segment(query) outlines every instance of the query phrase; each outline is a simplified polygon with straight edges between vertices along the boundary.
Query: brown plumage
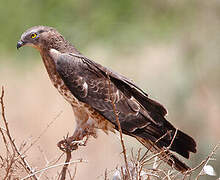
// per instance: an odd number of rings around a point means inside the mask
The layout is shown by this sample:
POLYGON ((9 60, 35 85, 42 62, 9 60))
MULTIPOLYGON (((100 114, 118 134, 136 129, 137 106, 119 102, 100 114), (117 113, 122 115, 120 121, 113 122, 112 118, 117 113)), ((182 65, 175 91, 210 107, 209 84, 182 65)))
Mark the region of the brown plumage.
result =
POLYGON ((29 29, 21 35, 21 40, 17 43, 17 48, 27 45, 32 46, 39 50, 47 71, 52 82, 61 94, 72 106, 77 123, 77 126, 71 140, 81 140, 86 136, 91 136, 96 137, 96 129, 101 129, 106 132, 111 131, 118 130, 116 119, 112 103, 114 103, 121 126, 122 132, 135 138, 154 153, 163 151, 160 156, 165 162, 174 167, 179 171, 184 172, 191 169, 182 162, 168 150, 167 152, 165 147, 170 147, 170 150, 174 151, 186 158, 189 158, 189 152, 196 152, 196 143, 191 137, 179 130, 176 133, 176 128, 164 118, 167 112, 163 106, 157 102, 149 98, 147 94, 144 92, 131 81, 125 77, 112 71, 89 59, 79 53, 74 46, 64 39, 62 35, 57 32, 54 28, 42 26, 37 26, 29 29))

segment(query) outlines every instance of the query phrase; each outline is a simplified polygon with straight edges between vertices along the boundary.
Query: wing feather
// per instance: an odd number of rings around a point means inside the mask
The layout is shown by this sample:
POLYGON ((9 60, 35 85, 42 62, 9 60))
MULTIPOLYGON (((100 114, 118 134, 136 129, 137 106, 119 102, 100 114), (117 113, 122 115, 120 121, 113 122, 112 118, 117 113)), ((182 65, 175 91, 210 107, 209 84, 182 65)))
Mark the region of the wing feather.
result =
MULTIPOLYGON (((155 124, 160 125, 162 124, 153 120, 148 113, 133 96, 127 97, 109 78, 108 71, 105 72, 94 66, 94 62, 92 63, 86 59, 81 57, 77 57, 67 54, 63 54, 59 56, 56 62, 56 67, 59 74, 64 81, 66 85, 76 98, 77 97, 80 101, 88 104, 102 115, 107 119, 116 125, 115 116, 112 105, 113 101, 119 114, 119 119, 122 123, 122 128, 127 131, 133 131, 134 128, 142 127, 148 124, 148 120, 155 124), (85 84, 87 84, 87 88, 85 91, 85 84)), ((113 74, 112 72, 109 74, 113 74)))
MULTIPOLYGON (((67 54, 60 54, 55 56, 51 55, 55 62, 57 71, 67 87, 77 99, 89 105, 98 112, 98 113, 117 126, 115 114, 113 110, 112 100, 114 102, 118 115, 122 130, 126 134, 144 139, 153 143, 159 148, 161 148, 169 146, 176 130, 174 126, 167 121, 164 117, 167 112, 165 108, 154 100, 149 99, 146 93, 145 93, 131 81, 125 77, 118 74, 108 69, 81 55, 67 54), (157 142, 163 135, 164 137, 157 142)), ((170 148, 188 159, 189 156, 189 152, 196 152, 196 143, 191 137, 180 131, 178 131, 175 140, 170 148)))
POLYGON ((75 57, 82 58, 87 65, 91 67, 91 69, 94 69, 94 67, 100 72, 104 75, 106 76, 106 74, 107 74, 113 83, 124 93, 129 96, 133 96, 149 111, 155 111, 159 113, 163 116, 167 115, 167 111, 164 107, 164 106, 157 102, 147 97, 149 96, 140 88, 136 85, 129 79, 124 76, 117 73, 108 68, 104 67, 101 65, 81 55, 72 54, 70 53, 71 56, 75 57))

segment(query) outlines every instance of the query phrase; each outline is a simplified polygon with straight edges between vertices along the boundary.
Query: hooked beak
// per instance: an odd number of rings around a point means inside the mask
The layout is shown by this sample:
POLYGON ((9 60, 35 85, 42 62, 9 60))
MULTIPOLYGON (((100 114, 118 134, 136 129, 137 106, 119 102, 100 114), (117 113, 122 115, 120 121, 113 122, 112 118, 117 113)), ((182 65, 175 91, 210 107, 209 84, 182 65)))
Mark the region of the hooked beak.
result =
POLYGON ((17 45, 17 49, 18 49, 26 44, 22 41, 18 41, 17 45))

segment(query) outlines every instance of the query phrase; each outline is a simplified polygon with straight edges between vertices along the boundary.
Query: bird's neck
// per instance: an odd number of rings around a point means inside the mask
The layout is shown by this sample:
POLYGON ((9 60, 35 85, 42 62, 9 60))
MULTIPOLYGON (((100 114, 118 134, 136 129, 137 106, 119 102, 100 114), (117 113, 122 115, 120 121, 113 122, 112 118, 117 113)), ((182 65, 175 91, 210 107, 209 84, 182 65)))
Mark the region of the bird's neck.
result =
POLYGON ((78 54, 80 55, 81 53, 71 44, 67 41, 63 41, 65 42, 60 43, 62 42, 58 42, 54 44, 54 43, 52 44, 50 49, 48 50, 53 49, 54 49, 60 52, 61 53, 71 53, 78 54))
POLYGON ((54 77, 55 75, 56 77, 57 73, 55 63, 50 55, 49 50, 41 50, 40 52, 42 59, 47 71, 49 76, 52 81, 53 81, 54 77))
POLYGON ((51 34, 51 36, 46 38, 45 37, 46 41, 42 40, 41 44, 42 44, 41 48, 39 50, 43 61, 49 76, 53 84, 58 80, 56 79, 60 79, 58 74, 56 70, 56 66, 54 61, 52 57, 50 55, 50 50, 53 49, 54 49, 60 52, 61 53, 72 53, 80 55, 80 52, 72 45, 61 36, 56 36, 56 38, 55 39, 51 34))
POLYGON ((61 53, 69 53, 80 54, 80 53, 71 43, 66 40, 65 40, 63 36, 59 34, 49 34, 49 35, 43 38, 42 39, 42 43, 41 41, 42 47, 42 51, 48 51, 49 53, 50 49, 54 49, 60 52, 61 53))

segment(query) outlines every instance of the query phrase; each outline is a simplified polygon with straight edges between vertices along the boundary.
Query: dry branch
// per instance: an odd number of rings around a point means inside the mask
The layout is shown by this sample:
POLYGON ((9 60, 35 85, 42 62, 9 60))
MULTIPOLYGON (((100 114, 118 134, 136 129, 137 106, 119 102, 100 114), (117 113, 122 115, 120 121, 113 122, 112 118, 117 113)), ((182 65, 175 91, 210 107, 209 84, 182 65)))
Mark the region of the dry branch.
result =
POLYGON ((26 148, 23 153, 24 154, 30 149, 31 149, 32 146, 33 148, 34 144, 36 144, 38 142, 41 137, 45 134, 48 129, 57 119, 62 113, 64 111, 60 111, 54 118, 46 127, 40 134, 29 146, 29 147, 26 148))
POLYGON ((61 172, 61 176, 60 180, 65 180, 66 176, 66 172, 68 168, 69 163, 71 159, 71 151, 67 151, 66 154, 66 159, 65 164, 64 164, 61 172))
MULTIPOLYGON (((30 173, 33 174, 34 172, 29 164, 25 159, 25 158, 20 152, 16 145, 14 140, 11 135, 8 125, 8 123, 6 119, 5 113, 4 98, 4 88, 2 85, 2 90, 0 99, 2 114, 1 114, 2 116, 6 131, 7 136, 11 145, 13 150, 15 151, 22 161, 26 171, 30 174, 30 173)), ((5 143, 6 143, 5 141, 6 139, 2 130, 1 129, 1 133, 3 137, 5 143)), ((34 179, 37 180, 38 180, 37 176, 33 176, 34 179)), ((11 162, 12 164, 14 160, 12 158, 11 162)), ((6 172, 6 178, 8 174, 6 172)), ((6 146, 7 148, 7 145, 6 146)), ((7 150, 8 152, 8 149, 7 150)))
MULTIPOLYGON (((122 131, 118 115, 114 101, 114 97, 112 97, 111 88, 111 83, 109 75, 107 74, 109 85, 109 94, 113 108, 113 113, 114 111, 116 121, 117 123, 120 136, 120 139, 123 152, 124 159, 127 173, 128 174, 128 178, 131 179, 131 177, 128 165, 126 150, 123 139, 122 131)), ((122 174, 123 176, 123 171, 122 174)))
POLYGON ((80 163, 84 162, 87 163, 87 161, 81 159, 72 161, 65 163, 67 162, 58 164, 51 166, 50 166, 46 168, 44 168, 38 171, 34 172, 34 173, 27 176, 21 179, 22 180, 24 180, 33 176, 44 171, 54 168, 61 166, 67 165, 68 163, 68 165, 71 164, 76 163, 80 163))
MULTIPOLYGON (((158 160, 160 164, 162 162, 159 158, 160 155, 169 150, 177 134, 177 130, 176 130, 169 146, 161 151, 155 154, 147 155, 148 150, 141 158, 141 149, 139 149, 135 157, 132 149, 132 159, 128 162, 127 156, 122 134, 122 130, 120 124, 117 111, 113 96, 111 99, 114 112, 120 135, 120 139, 123 151, 123 155, 125 163, 125 167, 118 167, 117 170, 119 173, 121 179, 126 180, 130 180, 134 179, 138 180, 145 179, 166 179, 171 180, 176 179, 180 179, 184 180, 189 177, 193 174, 200 168, 202 168, 200 172, 197 175, 195 179, 198 180, 200 176, 204 175, 204 171, 203 169, 213 157, 217 150, 220 146, 220 142, 216 145, 210 154, 200 164, 188 171, 183 175, 175 171, 171 170, 165 170, 159 169, 158 160), (151 161, 152 164, 152 168, 144 168, 145 164, 149 165, 151 161)), ((19 149, 15 142, 15 141, 10 132, 8 122, 5 115, 4 96, 4 88, 2 87, 1 95, 0 99, 1 107, 1 115, 3 122, 4 127, 0 127, 0 133, 4 142, 6 150, 6 159, 0 156, 1 166, 0 168, 5 167, 5 174, 3 178, 4 180, 12 178, 13 166, 17 167, 21 165, 24 167, 25 170, 29 175, 20 180, 31 178, 38 180, 37 174, 48 171, 47 170, 61 166, 63 166, 60 175, 60 180, 65 180, 69 172, 70 179, 74 179, 76 171, 76 165, 73 177, 68 168, 70 164, 75 163, 88 162, 82 159, 71 161, 71 151, 65 151, 66 157, 65 163, 57 164, 60 159, 64 153, 51 165, 49 167, 50 162, 46 159, 47 167, 37 171, 34 171, 25 159, 25 152, 33 146, 45 132, 49 127, 57 118, 61 113, 58 114, 54 119, 39 136, 22 154, 21 151, 25 145, 24 142, 19 149)), ((104 179, 108 180, 108 171, 106 170, 104 175, 104 179)), ((167 132, 154 143, 156 143, 170 132, 167 132)))
POLYGON ((220 140, 217 145, 216 145, 212 151, 207 157, 206 159, 202 161, 199 165, 191 170, 192 171, 194 171, 201 167, 203 167, 199 174, 197 176, 195 180, 199 180, 197 179, 203 174, 202 171, 203 173, 203 168, 206 166, 213 156, 220 146, 220 140))

